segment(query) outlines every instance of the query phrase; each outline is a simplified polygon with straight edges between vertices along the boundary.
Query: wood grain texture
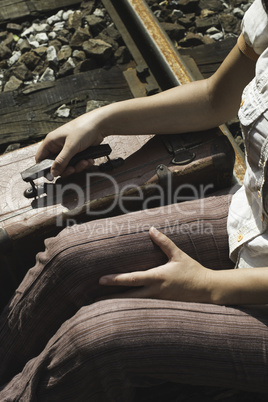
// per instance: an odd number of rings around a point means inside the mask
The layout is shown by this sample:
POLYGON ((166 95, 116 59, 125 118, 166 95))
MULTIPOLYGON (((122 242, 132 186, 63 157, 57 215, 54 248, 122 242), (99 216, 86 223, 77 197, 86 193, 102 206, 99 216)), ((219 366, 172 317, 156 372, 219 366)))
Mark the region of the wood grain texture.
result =
POLYGON ((0 23, 4 23, 9 21, 27 17, 32 16, 37 16, 46 13, 51 12, 51 13, 55 10, 63 8, 68 7, 81 3, 81 0, 36 0, 32 1, 22 0, 0 0, 0 23))
POLYGON ((131 98, 132 95, 120 69, 114 67, 108 70, 98 69, 63 78, 53 82, 47 82, 36 84, 31 87, 26 87, 24 91, 19 92, 13 91, 0 94, 0 146, 6 144, 17 142, 24 143, 36 142, 42 139, 47 133, 86 111, 86 105, 88 100, 103 101, 110 103, 131 98), (69 105, 71 112, 70 118, 61 118, 55 115, 55 111, 63 104, 69 105))

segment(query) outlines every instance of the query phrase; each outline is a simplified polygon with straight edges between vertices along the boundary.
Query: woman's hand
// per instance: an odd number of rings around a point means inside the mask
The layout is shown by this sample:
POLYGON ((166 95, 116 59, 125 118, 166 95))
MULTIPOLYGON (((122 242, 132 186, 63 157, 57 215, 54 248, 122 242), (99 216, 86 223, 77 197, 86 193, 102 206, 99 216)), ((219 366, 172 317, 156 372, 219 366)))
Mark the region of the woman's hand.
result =
POLYGON ((182 251, 166 236, 154 228, 151 228, 149 232, 152 239, 163 251, 168 256, 169 260, 166 264, 146 271, 119 274, 107 275, 100 278, 99 283, 106 286, 122 286, 133 287, 133 289, 117 294, 110 295, 109 298, 133 298, 152 298, 182 301, 199 302, 210 302, 210 276, 211 270, 204 267, 182 251))
POLYGON ((99 112, 97 110, 83 115, 69 122, 53 131, 48 134, 39 148, 36 155, 36 162, 39 162, 53 155, 57 155, 51 169, 51 174, 55 177, 60 175, 65 176, 76 172, 77 173, 91 166, 95 162, 92 160, 82 160, 75 166, 67 166, 69 162, 74 155, 92 145, 99 145, 103 140, 103 136, 98 128, 99 112))

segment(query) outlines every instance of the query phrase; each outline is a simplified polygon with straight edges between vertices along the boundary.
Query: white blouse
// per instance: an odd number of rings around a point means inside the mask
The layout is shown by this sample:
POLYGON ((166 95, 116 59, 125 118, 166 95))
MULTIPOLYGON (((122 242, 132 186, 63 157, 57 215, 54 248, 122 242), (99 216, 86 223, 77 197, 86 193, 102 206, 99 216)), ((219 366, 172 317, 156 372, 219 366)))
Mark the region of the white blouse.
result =
MULTIPOLYGON (((230 256, 238 268, 259 267, 268 267, 268 174, 266 165, 268 157, 268 17, 262 5, 261 0, 255 0, 244 16, 242 24, 242 36, 247 46, 251 47, 254 51, 259 56, 256 65, 255 77, 243 91, 241 106, 238 114, 240 120, 245 143, 247 168, 243 185, 233 197, 230 207, 227 225, 229 237, 230 256)), ((237 44, 246 55, 247 53, 240 44, 241 37, 237 44)))

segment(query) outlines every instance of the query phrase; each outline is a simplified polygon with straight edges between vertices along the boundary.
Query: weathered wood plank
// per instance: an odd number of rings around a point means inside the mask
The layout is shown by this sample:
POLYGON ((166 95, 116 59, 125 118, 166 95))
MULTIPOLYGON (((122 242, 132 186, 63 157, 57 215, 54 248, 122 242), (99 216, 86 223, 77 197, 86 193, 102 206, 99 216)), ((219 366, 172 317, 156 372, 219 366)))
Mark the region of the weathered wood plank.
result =
POLYGON ((81 3, 81 0, 27 0, 0 0, 0 23, 4 23, 13 20, 30 16, 35 16, 58 9, 66 7, 70 7, 77 4, 81 3))
POLYGON ((99 69, 63 78, 53 82, 38 84, 32 88, 26 87, 25 92, 8 92, 0 94, 0 146, 14 142, 27 143, 39 141, 50 131, 79 115, 85 112, 87 101, 91 100, 100 101, 105 101, 109 103, 131 98, 132 95, 120 69, 114 67, 108 70, 99 69), (70 118, 60 118, 55 115, 55 111, 63 104, 69 105, 71 112, 70 118))

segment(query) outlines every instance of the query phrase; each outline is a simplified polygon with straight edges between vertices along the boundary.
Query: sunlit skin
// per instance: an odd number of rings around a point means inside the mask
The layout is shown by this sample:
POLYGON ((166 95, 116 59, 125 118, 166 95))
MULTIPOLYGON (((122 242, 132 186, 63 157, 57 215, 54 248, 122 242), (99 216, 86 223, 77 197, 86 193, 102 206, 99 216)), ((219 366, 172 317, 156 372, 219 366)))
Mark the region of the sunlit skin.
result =
MULTIPOLYGON (((76 166, 66 168, 71 158, 77 153, 92 145, 100 144, 104 138, 110 135, 171 134, 201 130, 217 126, 237 115, 243 89, 254 76, 255 70, 255 63, 240 52, 239 48, 235 46, 215 74, 207 79, 195 82, 168 90, 150 97, 133 99, 112 104, 85 114, 49 133, 38 150, 35 160, 39 161, 52 154, 58 154, 51 171, 54 176, 65 175, 81 171, 92 165, 93 161, 81 161, 76 166)), ((115 295, 112 297, 140 297, 222 304, 257 304, 268 303, 268 268, 241 269, 235 270, 214 270, 206 268, 181 251, 169 238, 152 227, 149 232, 150 237, 162 250, 170 260, 165 264, 146 271, 121 274, 116 273, 100 278, 99 282, 103 286, 130 286, 134 288, 115 295)))

